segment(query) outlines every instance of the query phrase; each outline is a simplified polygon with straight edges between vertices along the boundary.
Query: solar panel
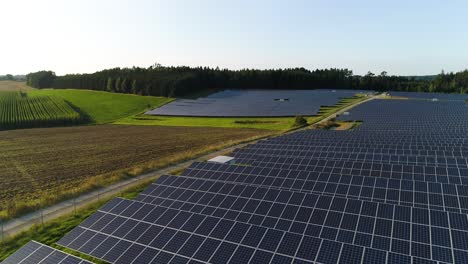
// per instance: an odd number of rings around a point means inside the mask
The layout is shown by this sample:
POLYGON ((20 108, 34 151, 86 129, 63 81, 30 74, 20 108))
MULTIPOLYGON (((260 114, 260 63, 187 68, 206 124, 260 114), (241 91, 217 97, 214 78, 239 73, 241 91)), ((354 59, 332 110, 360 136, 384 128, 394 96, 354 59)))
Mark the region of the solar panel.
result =
POLYGON ((441 183, 426 181, 422 178, 418 181, 387 178, 380 178, 375 175, 364 176, 329 172, 313 172, 289 170, 281 170, 269 169, 257 170, 242 166, 208 164, 200 163, 181 174, 188 176, 206 179, 272 187, 339 196, 402 205, 464 213, 468 213, 468 189, 466 185, 458 184, 441 183), (216 170, 197 168, 197 165, 201 166, 216 167, 216 170))
POLYGON ((39 264, 37 263, 46 264, 79 264, 92 263, 87 261, 56 249, 34 241, 31 241, 25 245, 17 251, 2 262, 2 264, 39 264))
POLYGON ((437 93, 433 93, 411 92, 402 92, 392 91, 388 93, 390 96, 403 97, 414 99, 425 99, 429 100, 436 99, 440 100, 461 101, 468 100, 468 95, 464 94, 457 94, 437 93))
POLYGON ((297 159, 301 158, 302 159, 307 158, 333 160, 349 160, 373 162, 387 162, 392 161, 393 163, 432 166, 457 167, 468 168, 468 158, 466 158, 468 151, 459 152, 451 151, 438 151, 440 155, 432 154, 420 154, 416 155, 406 154, 401 150, 401 154, 393 154, 374 152, 361 152, 355 150, 351 151, 301 150, 290 150, 281 145, 277 145, 272 147, 252 146, 235 151, 231 156, 254 159, 260 159, 264 157, 294 157, 297 159))
MULTIPOLYGON (((351 259, 355 259, 359 264, 363 258, 370 258, 375 254, 385 257, 405 259, 409 261, 426 261, 430 263, 437 263, 423 258, 374 249, 368 247, 353 245, 306 235, 294 233, 238 221, 229 220, 201 213, 196 213, 118 198, 113 200, 82 224, 62 239, 58 244, 84 252, 112 263, 141 263, 141 258, 145 259, 145 263, 153 263, 158 259, 164 263, 175 262, 175 257, 182 263, 188 263, 190 259, 205 263, 248 263, 254 260, 262 260, 283 263, 296 261, 304 263, 347 263, 351 259), (146 231, 131 232, 138 228, 146 231), (86 252, 81 249, 86 248, 92 249, 86 252), (136 212, 127 214, 128 210, 136 212)), ((463 256, 464 251, 456 249, 453 257, 463 256)))
POLYGON ((322 105, 335 105, 343 97, 350 97, 362 91, 340 90, 335 91, 329 90, 226 90, 212 94, 207 97, 201 98, 194 100, 180 99, 148 112, 145 114, 156 115, 183 116, 223 116, 238 117, 261 116, 268 117, 306 115, 312 115, 317 113, 322 105))
MULTIPOLYGON (((432 240, 437 239, 436 245, 445 244, 446 248, 440 250, 437 245, 432 251, 448 251, 451 246, 448 232, 439 230, 449 227, 449 223, 458 222, 457 218, 466 223, 467 219, 466 214, 456 214, 433 210, 429 210, 379 203, 368 202, 352 199, 303 193, 281 189, 275 189, 234 184, 228 182, 224 183, 191 178, 164 176, 157 181, 136 199, 148 203, 162 205, 192 212, 201 212, 231 220, 242 221, 280 230, 348 243, 352 243, 354 238, 355 244, 391 251, 397 253, 409 253, 410 246, 416 247, 418 243, 430 244, 430 233, 435 236, 432 240), (374 239, 371 245, 371 240, 356 241, 357 238, 371 235, 374 239), (393 230, 393 235, 391 226, 399 228, 393 230), (411 230, 416 233, 411 237, 411 230)), ((466 237, 467 233, 462 233, 460 237, 466 237)))

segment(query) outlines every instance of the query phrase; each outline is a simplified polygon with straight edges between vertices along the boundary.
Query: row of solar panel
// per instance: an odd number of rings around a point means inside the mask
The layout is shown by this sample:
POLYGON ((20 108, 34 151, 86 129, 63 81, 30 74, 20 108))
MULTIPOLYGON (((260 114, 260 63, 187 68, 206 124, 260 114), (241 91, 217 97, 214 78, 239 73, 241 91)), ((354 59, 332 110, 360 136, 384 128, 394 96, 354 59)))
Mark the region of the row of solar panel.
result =
MULTIPOLYGON (((404 251, 423 258, 436 258, 448 262, 465 254, 463 247, 465 235, 464 231, 457 229, 464 227, 468 220, 466 215, 384 204, 327 196, 284 191, 231 184, 231 188, 226 188, 223 183, 206 181, 202 184, 199 180, 174 177, 162 177, 155 185, 175 186, 169 191, 155 188, 143 192, 138 199, 148 202, 147 197, 172 197, 164 199, 152 199, 151 202, 160 205, 155 208, 142 203, 137 205, 130 200, 107 206, 102 210, 101 215, 97 214, 82 224, 85 229, 116 236, 120 230, 126 234, 136 234, 153 239, 158 249, 169 250, 163 247, 169 238, 169 234, 163 235, 164 242, 153 235, 145 236, 145 232, 129 232, 139 224, 128 219, 138 219, 146 224, 155 224, 161 227, 177 227, 186 224, 199 226, 196 230, 180 228, 185 231, 200 235, 213 239, 211 232, 216 230, 228 232, 231 228, 238 231, 233 225, 239 222, 249 223, 266 228, 272 228, 279 231, 285 231, 327 240, 340 239, 366 247, 385 250, 396 253, 404 251), (214 216, 217 220, 208 217, 195 220, 190 212, 195 215, 214 216), (229 220, 232 226, 223 225, 216 228, 222 219, 229 220), (393 235, 391 230, 394 225, 399 227, 392 229, 398 232, 393 235), (187 188, 200 191, 188 193, 187 188), (111 213, 112 217, 105 217, 104 212, 111 213), (447 234, 446 228, 452 230, 447 234), (191 184, 183 183, 191 180, 191 184), (231 195, 237 192, 237 197, 231 195), (414 230, 414 236, 409 235, 414 230), (200 184, 193 184, 196 180, 200 184), (455 250, 451 249, 455 243, 455 250), (285 203, 292 206, 287 207, 285 203), (348 231, 340 236, 344 231, 348 231)), ((257 233, 240 242, 249 243, 255 237, 261 238, 264 233, 257 233)), ((218 239, 227 240, 224 234, 218 239)), ((178 254, 184 254, 178 251, 183 248, 176 248, 178 254)), ((184 244, 187 240, 181 239, 180 243, 184 244)), ((173 230, 172 235, 181 230, 173 230)), ((149 226, 144 226, 145 230, 149 230, 149 226)), ((83 243, 78 243, 81 249, 83 243)))
MULTIPOLYGON (((291 151, 322 152, 326 152, 345 153, 360 154, 385 155, 390 156, 394 155, 417 156, 423 157, 446 158, 453 158, 464 157, 468 156, 468 151, 464 150, 463 151, 459 150, 456 151, 452 150, 440 150, 436 151, 424 150, 401 150, 391 149, 363 148, 339 147, 323 147, 319 148, 315 147, 292 147, 284 146, 283 150, 291 151)), ((271 149, 275 150, 279 149, 279 146, 272 147, 256 146, 255 148, 251 147, 245 148, 249 150, 254 150, 271 149)), ((238 150, 233 153, 239 152, 238 150)))
POLYGON ((301 151, 274 150, 260 149, 255 150, 251 149, 247 149, 243 150, 239 150, 231 155, 235 157, 253 158, 261 156, 274 157, 284 157, 309 158, 331 160, 346 160, 365 161, 370 162, 374 161, 379 162, 388 162, 398 164, 430 165, 437 166, 442 166, 468 167, 468 157, 440 157, 420 156, 398 155, 375 154, 371 153, 367 154, 363 153, 353 153, 333 152, 317 151, 313 152, 301 151))
POLYGON ((230 172, 239 174, 261 176, 288 179, 316 179, 321 175, 327 177, 331 175, 336 174, 355 176, 384 178, 402 180, 421 181, 441 183, 462 184, 467 184, 468 178, 464 173, 466 169, 435 167, 419 167, 420 171, 400 167, 394 170, 395 165, 389 164, 385 164, 379 169, 374 170, 369 168, 355 167, 336 167, 308 166, 309 170, 286 169, 278 169, 267 165, 262 168, 261 164, 257 166, 233 165, 205 165, 202 163, 195 163, 189 168, 196 168, 201 169, 206 166, 205 171, 222 172, 230 172), (386 165, 390 165, 390 171, 386 165))
MULTIPOLYGON (((253 162, 256 166, 249 166, 247 162, 239 165, 199 163, 194 163, 194 166, 200 166, 214 171, 219 170, 233 171, 249 173, 260 173, 260 175, 277 175, 280 169, 292 171, 305 171, 310 173, 315 172, 328 172, 339 173, 347 175, 352 172, 355 175, 372 176, 387 177, 403 175, 410 175, 407 177, 414 177, 424 179, 432 179, 449 177, 455 177, 460 179, 459 183, 464 181, 468 176, 466 168, 425 166, 384 163, 374 163, 355 161, 341 161, 337 160, 333 161, 316 159, 312 160, 305 160, 306 164, 290 163, 278 163, 265 161, 253 161, 250 159, 238 159, 248 162, 253 162)), ((444 183, 448 181, 436 181, 444 183)))
POLYGON ((192 176, 210 174, 224 174, 226 180, 228 180, 228 174, 238 174, 245 177, 254 176, 261 176, 284 180, 297 180, 320 181, 332 183, 359 184, 366 186, 371 186, 391 188, 401 188, 412 191, 426 191, 429 189, 433 192, 441 192, 437 190, 442 190, 446 193, 464 196, 468 195, 468 187, 464 184, 457 184, 439 183, 435 181, 425 180, 406 180, 392 179, 383 177, 367 176, 362 176, 354 174, 348 174, 328 172, 303 171, 286 169, 278 170, 267 168, 263 169, 256 167, 241 166, 235 165, 211 166, 213 164, 195 163, 181 174, 192 176))
MULTIPOLYGON (((397 130, 409 131, 415 127, 419 126, 430 131, 454 131, 451 133, 458 133, 452 129, 459 127, 466 131, 466 117, 468 114, 468 108, 463 101, 453 102, 431 102, 420 100, 416 100, 409 102, 402 100, 375 100, 375 101, 360 105, 352 110, 349 115, 344 115, 340 116, 340 120, 365 120, 364 124, 356 129, 360 130, 364 128, 370 131, 384 128, 388 128, 392 130, 397 130), (401 126, 394 126, 399 124, 401 126)), ((425 132, 417 129, 413 133, 423 133, 425 132)))
POLYGON ((433 93, 413 92, 402 92, 392 91, 388 93, 390 94, 388 95, 392 96, 422 99, 427 99, 431 100, 435 98, 442 100, 456 100, 461 101, 468 100, 468 95, 464 94, 457 94, 437 93, 433 93))
POLYGON ((389 135, 383 133, 379 135, 374 131, 372 131, 373 137, 366 137, 366 135, 372 133, 369 131, 361 130, 341 131, 339 130, 335 131, 331 130, 328 137, 324 137, 322 132, 318 131, 314 131, 313 136, 299 132, 292 134, 269 139, 264 141, 268 143, 289 144, 295 144, 312 145, 316 144, 327 145, 338 145, 342 144, 355 145, 365 145, 370 147, 393 146, 403 147, 408 146, 424 148, 428 146, 436 148, 438 147, 453 146, 463 146, 466 148, 467 138, 460 138, 460 135, 450 137, 448 135, 444 135, 440 138, 432 138, 425 134, 423 138, 413 138, 409 135, 400 132, 396 137, 385 137, 389 135))
MULTIPOLYGON (((370 121, 366 121, 366 114, 362 111, 361 118, 362 124, 355 129, 349 131, 335 130, 316 130, 312 133, 308 133, 311 131, 299 131, 294 133, 283 135, 280 137, 272 138, 269 140, 292 140, 307 139, 319 137, 326 139, 336 138, 337 135, 341 135, 342 138, 337 138, 337 140, 347 139, 374 140, 381 138, 383 140, 396 140, 396 144, 400 140, 419 141, 428 143, 432 142, 428 140, 439 140, 442 142, 446 139, 455 139, 457 142, 457 136, 462 135, 461 132, 465 130, 463 127, 468 126, 464 123, 458 124, 453 124, 453 127, 433 126, 428 126, 423 124, 419 125, 419 124, 410 125, 405 122, 401 123, 400 120, 393 120, 398 117, 389 116, 384 121, 395 126, 399 124, 404 127, 395 127, 386 131, 379 128, 381 124, 378 120, 370 121), (433 131, 424 131, 421 129, 426 129, 431 127, 433 131), (408 128, 414 129, 414 131, 406 130, 408 128), (406 138, 402 136, 409 136, 406 138), (360 129, 364 127, 366 129, 360 129), (389 137, 384 137, 386 135, 389 137)), ((352 109, 359 109, 360 106, 358 106, 352 109)), ((338 118, 343 119, 344 115, 338 118)), ((462 117, 459 121, 463 121, 462 117)), ((449 144, 448 140, 445 141, 449 144)))
MULTIPOLYGON (((260 147, 265 145, 268 146, 283 146, 288 149, 292 148, 302 150, 313 150, 319 148, 328 148, 332 150, 337 150, 341 149, 346 150, 347 148, 359 150, 363 148, 368 150, 372 149, 372 152, 385 151, 426 151, 437 155, 439 151, 456 152, 466 152, 467 148, 466 143, 460 143, 456 146, 443 145, 442 143, 429 145, 424 143, 413 144, 406 142, 398 144, 393 144, 381 142, 377 143, 367 143, 362 141, 358 142, 331 140, 328 142, 320 138, 311 139, 311 141, 317 141, 313 144, 309 144, 303 143, 304 140, 294 140, 281 142, 269 140, 263 140, 254 145, 260 147)), ((397 154, 407 154, 405 153, 394 153, 397 154)))
MULTIPOLYGON (((236 158, 238 164, 248 165, 260 167, 283 168, 287 169, 320 171, 327 170, 323 168, 340 169, 347 169, 351 168, 363 170, 382 170, 382 167, 385 167, 384 171, 392 172, 392 166, 396 167, 401 166, 406 167, 410 166, 410 168, 403 169, 403 172, 416 173, 422 173, 430 175, 442 174, 443 175, 449 175, 453 174, 452 172, 448 173, 443 172, 446 170, 456 170, 463 171, 467 167, 460 162, 452 165, 448 164, 441 165, 431 164, 423 164, 419 165, 410 162, 406 163, 389 163, 389 160, 383 162, 375 160, 368 161, 360 160, 356 161, 340 159, 328 159, 321 157, 311 159, 303 157, 297 158, 296 159, 280 156, 275 157, 254 155, 245 155, 244 158, 236 158), (345 163, 345 162, 352 165, 333 165, 336 164, 345 163), (327 164, 318 164, 320 161, 325 161, 327 164)), ((396 168, 395 172, 400 172, 400 169, 396 168)), ((456 175, 460 175, 462 173, 455 173, 456 175)))
MULTIPOLYGON (((331 146, 329 144, 324 146, 311 145, 303 146, 299 145, 277 144, 272 144, 267 141, 263 141, 265 142, 260 142, 254 145, 256 149, 276 149, 282 146, 284 150, 316 151, 333 151, 361 153, 374 153, 396 155, 433 156, 452 156, 450 157, 464 156, 468 155, 468 147, 443 147, 443 150, 429 150, 427 149, 423 150, 420 148, 410 149, 405 144, 402 148, 392 147, 387 145, 379 147, 376 146, 362 147, 354 145, 350 146, 341 145, 331 146)), ((248 147, 254 147, 252 145, 248 147)))
MULTIPOLYGON (((364 202, 362 206, 354 201, 337 198, 324 199, 330 197, 300 194, 296 192, 281 191, 262 188, 252 189, 245 188, 229 189, 229 186, 223 186, 226 192, 221 192, 213 186, 209 191, 192 191, 199 189, 191 187, 181 191, 176 184, 172 189, 163 184, 157 184, 149 194, 142 194, 138 199, 147 203, 160 204, 190 212, 200 212, 234 221, 242 221, 262 226, 300 234, 304 234, 349 243, 356 239, 364 243, 359 237, 366 237, 366 233, 374 236, 375 247, 386 250, 390 250, 390 240, 394 243, 402 243, 409 247, 405 250, 403 245, 394 248, 399 253, 409 252, 412 239, 420 243, 430 244, 430 236, 436 245, 449 249, 452 245, 449 240, 449 231, 444 229, 450 224, 444 220, 438 224, 443 213, 432 211, 430 217, 421 210, 412 211, 407 207, 394 207, 390 205, 369 203, 364 202), (225 195, 231 192, 240 192, 237 194, 225 195), (393 219, 393 215, 398 215, 398 219, 393 219), (381 240, 389 243, 380 244, 381 240), (208 207, 201 207, 202 203, 208 207), (438 225, 445 226, 439 229, 438 225), (430 220, 432 226, 428 227, 430 220)), ((450 221, 459 222, 457 214, 453 214, 450 221)), ((466 222, 466 216, 461 216, 461 220, 466 222)), ((458 234, 454 236, 464 237, 466 234, 458 234)), ((227 225, 223 229, 229 230, 231 226, 227 225)), ((371 239, 368 244, 362 246, 371 246, 371 239)), ((457 244, 456 248, 462 246, 457 244)))
POLYGON ((31 241, 25 245, 19 250, 14 253, 2 262, 0 263, 4 264, 66 264, 83 264, 92 263, 87 261, 56 249, 34 241, 31 241))
POLYGON ((207 97, 194 100, 178 100, 146 113, 152 115, 193 116, 282 116, 308 115, 312 115, 317 113, 322 105, 335 105, 339 101, 341 97, 350 97, 359 91, 344 91, 318 90, 226 90, 211 95, 207 97))
MULTIPOLYGON (((100 252, 106 253, 102 258, 113 263, 125 263, 117 260, 122 257, 128 258, 126 263, 131 263, 129 256, 138 255, 144 251, 124 252, 133 245, 137 245, 175 254, 184 257, 214 263, 224 263, 228 262, 237 263, 267 263, 273 259, 274 263, 290 263, 294 260, 298 263, 310 263, 314 261, 325 263, 361 263, 364 252, 368 247, 353 245, 306 235, 274 229, 239 221, 224 221, 220 218, 201 213, 196 213, 128 200, 116 199, 107 206, 100 210, 101 218, 88 221, 61 240, 59 244, 85 252, 90 249, 89 255, 101 258, 100 252), (352 247, 358 254, 351 254, 347 252, 342 256, 341 247, 352 247), (116 245, 107 252, 100 249, 100 245, 116 245), (118 239, 118 243, 105 243, 109 238, 118 239), (133 231, 134 228, 141 228, 138 232, 133 231), (259 255, 269 257, 262 259, 259 255), (123 206, 117 207, 122 202, 123 206)), ((445 261, 454 259, 463 260, 468 256, 464 249, 444 250, 444 247, 424 247, 424 243, 414 243, 412 250, 422 256, 421 260, 428 259, 424 257, 439 258, 445 261)), ((402 261, 412 259, 409 255, 388 252, 388 254, 400 256, 402 261)))
MULTIPOLYGON (((327 143, 342 142, 349 142, 357 144, 361 143, 376 144, 382 144, 399 145, 405 142, 409 144, 426 144, 436 146, 439 144, 446 145, 461 143, 466 143, 467 139, 464 137, 465 133, 464 129, 437 128, 431 127, 415 126, 411 128, 414 132, 410 130, 397 130, 389 128, 383 129, 373 129, 370 125, 364 126, 364 122, 369 123, 365 120, 362 124, 354 129, 350 130, 316 130, 312 133, 309 131, 300 131, 279 137, 272 138, 267 140, 269 142, 285 142, 283 143, 293 142, 305 144, 321 144, 320 140, 316 142, 308 140, 320 139, 327 143), (433 129, 433 131, 422 132, 424 129, 433 129)), ((401 126, 406 127, 406 124, 400 124, 396 121, 395 126, 401 126)))
POLYGON ((224 180, 232 182, 255 185, 268 186, 299 191, 358 198, 362 200, 367 200, 385 202, 393 204, 400 204, 424 208, 429 208, 466 213, 468 210, 468 198, 466 195, 466 189, 465 185, 442 184, 428 184, 425 182, 401 181, 397 180, 387 181, 376 181, 371 177, 365 178, 357 176, 351 176, 347 177, 339 174, 325 175, 319 175, 318 179, 312 178, 303 180, 299 179, 290 178, 259 176, 246 176, 245 174, 225 173, 192 170, 182 174, 187 176, 196 177, 213 180, 224 180))

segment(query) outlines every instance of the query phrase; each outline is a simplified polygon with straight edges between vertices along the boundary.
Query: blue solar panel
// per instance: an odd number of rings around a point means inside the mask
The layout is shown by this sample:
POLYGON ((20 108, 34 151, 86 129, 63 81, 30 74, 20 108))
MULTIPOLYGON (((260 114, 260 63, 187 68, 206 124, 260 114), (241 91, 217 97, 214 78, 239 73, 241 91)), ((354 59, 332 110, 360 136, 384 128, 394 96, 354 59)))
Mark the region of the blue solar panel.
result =
POLYGON ((39 264, 37 263, 46 264, 83 264, 92 263, 87 261, 69 254, 34 241, 31 241, 25 245, 20 249, 6 259, 1 263, 6 264, 39 264))
POLYGON ((433 93, 411 92, 398 92, 392 91, 388 93, 390 96, 403 97, 413 99, 423 99, 432 100, 436 99, 439 100, 460 101, 468 100, 468 95, 464 94, 455 94, 437 93, 433 93))
POLYGON ((279 116, 314 115, 319 111, 321 106, 328 105, 335 105, 342 97, 351 97, 356 94, 364 91, 340 90, 238 90, 227 90, 215 93, 206 97, 194 100, 180 99, 148 112, 145 114, 156 115, 183 116, 229 116, 233 117, 252 116, 279 116))
MULTIPOLYGON (((356 259, 359 264, 367 251, 373 249, 367 246, 352 245, 307 234, 301 234, 253 224, 243 221, 231 220, 207 214, 184 211, 170 207, 164 207, 141 202, 121 199, 114 199, 96 213, 94 219, 85 221, 80 227, 76 228, 63 239, 58 244, 79 250, 88 244, 95 245, 95 249, 88 254, 112 263, 128 263, 122 260, 133 252, 132 245, 139 245, 138 256, 132 260, 140 264, 143 251, 149 252, 143 258, 152 260, 144 263, 158 262, 171 263, 177 258, 184 263, 191 259, 203 262, 214 263, 249 263, 251 259, 266 259, 290 262, 295 261, 306 263, 347 263, 350 258, 356 259), (137 224, 147 224, 148 228, 139 238, 132 240, 124 236, 133 230, 119 225, 113 225, 113 221, 108 222, 106 216, 110 216, 114 219, 123 218, 137 224), (152 208, 143 218, 133 215, 129 217, 122 217, 127 208, 137 208, 141 210, 152 208), (183 213, 185 220, 180 228, 173 227, 171 222, 181 222, 175 218, 169 222, 163 220, 183 213), (224 219, 224 228, 228 222, 227 231, 220 237, 211 234, 218 229, 224 219), (160 218, 149 222, 147 217, 156 211, 160 218), (106 231, 100 226, 103 221, 114 227, 106 231), (280 238, 275 241, 271 238, 280 238)), ((425 255, 421 257, 399 254, 399 256, 405 257, 411 261, 425 260, 429 263, 436 263, 425 255)), ((397 254, 392 252, 381 251, 383 255, 397 254)), ((456 251, 464 252, 462 249, 456 251)))

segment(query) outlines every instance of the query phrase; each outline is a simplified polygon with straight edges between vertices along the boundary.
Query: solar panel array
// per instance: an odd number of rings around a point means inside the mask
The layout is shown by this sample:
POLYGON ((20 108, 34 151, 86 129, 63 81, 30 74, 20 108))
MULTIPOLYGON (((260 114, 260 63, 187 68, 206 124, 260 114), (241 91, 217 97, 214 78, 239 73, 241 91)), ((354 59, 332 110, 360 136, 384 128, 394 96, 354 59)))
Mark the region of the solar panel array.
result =
POLYGON ((454 94, 438 93, 434 93, 412 92, 397 92, 391 91, 393 92, 389 92, 389 95, 393 96, 410 98, 415 99, 419 99, 434 100, 432 99, 441 100, 450 100, 461 101, 468 100, 468 95, 466 94, 454 94))
POLYGON ((375 100, 351 110, 349 115, 340 118, 349 120, 358 119, 365 122, 352 131, 330 131, 306 130, 261 141, 233 152, 237 165, 195 162, 179 176, 163 175, 134 200, 117 198, 112 200, 62 239, 58 244, 112 263, 468 263, 468 108, 462 101, 396 100, 375 100))
POLYGON ((1 263, 6 264, 83 264, 92 263, 87 261, 56 249, 50 247, 35 241, 31 241, 25 245, 20 249, 6 259, 1 263))
POLYGON ((320 106, 329 105, 335 105, 342 97, 351 97, 355 94, 364 91, 338 90, 235 90, 224 90, 205 97, 194 100, 186 99, 180 99, 148 112, 145 114, 154 115, 181 116, 199 116, 212 117, 216 116, 235 117, 263 116, 264 117, 294 116, 299 115, 314 115, 320 110, 320 106))

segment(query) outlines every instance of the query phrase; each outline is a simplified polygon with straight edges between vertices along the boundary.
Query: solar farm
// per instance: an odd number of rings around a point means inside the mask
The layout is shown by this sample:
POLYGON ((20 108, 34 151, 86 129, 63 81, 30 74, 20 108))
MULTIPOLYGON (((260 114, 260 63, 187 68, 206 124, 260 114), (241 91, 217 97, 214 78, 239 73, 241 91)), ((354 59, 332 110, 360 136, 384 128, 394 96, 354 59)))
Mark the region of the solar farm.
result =
POLYGON ((466 94, 456 94, 434 93, 412 92, 390 92, 389 95, 393 96, 404 97, 414 99, 422 99, 439 100, 443 100, 445 101, 450 100, 459 101, 468 100, 468 95, 466 94))
MULTIPOLYGON (((337 119, 344 121, 363 121, 362 125, 346 131, 306 129, 262 140, 233 151, 228 155, 234 157, 234 163, 195 162, 178 176, 164 175, 160 177, 134 199, 114 198, 60 240, 58 245, 110 263, 468 263, 468 107, 465 96, 453 95, 390 93, 410 99, 394 100, 375 99, 357 106, 337 119)), ((300 100, 305 96, 299 92, 293 95, 272 94, 267 103, 253 102, 257 106, 233 108, 222 104, 223 98, 232 97, 244 102, 250 94, 229 91, 206 98, 192 101, 176 101, 150 112, 159 115, 192 115, 209 116, 249 115, 257 108, 260 115, 279 115, 312 114, 321 105, 333 104, 348 91, 328 92, 321 103, 299 103, 297 108, 273 106, 289 102, 272 99, 300 100)), ((9 258, 3 263, 89 263, 32 242, 9 258), (53 255, 60 255, 55 262, 53 255)))
POLYGON ((303 115, 305 116, 317 114, 321 106, 329 106, 337 104, 341 98, 350 97, 357 93, 365 91, 337 90, 330 90, 321 89, 317 90, 226 90, 212 94, 208 96, 193 100, 189 99, 180 99, 145 113, 149 115, 176 116, 228 117, 278 117, 303 115))

